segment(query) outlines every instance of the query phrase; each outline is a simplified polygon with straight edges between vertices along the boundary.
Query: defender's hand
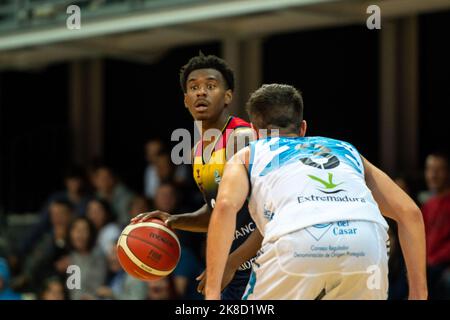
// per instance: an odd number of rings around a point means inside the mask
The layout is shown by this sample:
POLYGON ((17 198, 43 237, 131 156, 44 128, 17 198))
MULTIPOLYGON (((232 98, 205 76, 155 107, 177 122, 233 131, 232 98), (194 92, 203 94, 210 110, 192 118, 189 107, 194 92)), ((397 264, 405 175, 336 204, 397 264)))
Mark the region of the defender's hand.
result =
MULTIPOLYGON (((222 280, 221 289, 221 290, 225 290, 223 289, 228 286, 228 285, 234 277, 236 270, 235 268, 231 267, 229 263, 228 262, 225 268, 224 273, 222 280)), ((204 288, 205 290, 206 278, 206 270, 205 270, 195 279, 199 281, 199 283, 197 289, 198 292, 203 294, 204 295, 205 295, 204 288)))

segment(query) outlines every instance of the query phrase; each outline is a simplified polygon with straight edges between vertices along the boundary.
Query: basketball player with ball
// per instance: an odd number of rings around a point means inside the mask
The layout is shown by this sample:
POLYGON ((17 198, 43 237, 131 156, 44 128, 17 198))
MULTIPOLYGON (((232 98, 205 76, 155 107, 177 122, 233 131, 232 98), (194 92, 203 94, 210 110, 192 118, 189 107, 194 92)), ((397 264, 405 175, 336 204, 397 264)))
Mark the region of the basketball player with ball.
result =
MULTIPOLYGON (((180 69, 180 82, 184 95, 185 107, 189 110, 197 125, 201 123, 201 139, 192 149, 194 178, 206 202, 204 206, 195 212, 176 215, 159 211, 142 214, 133 219, 130 228, 135 224, 161 219, 170 228, 196 232, 207 232, 211 213, 214 206, 219 184, 226 161, 241 147, 239 142, 253 139, 253 131, 250 124, 239 118, 228 115, 228 107, 232 101, 234 86, 234 76, 233 72, 224 60, 212 55, 206 56, 201 54, 190 59, 188 63, 180 69), (207 134, 215 131, 220 134, 207 134)), ((261 243, 262 238, 248 212, 247 205, 243 205, 238 212, 231 249, 221 287, 221 298, 227 300, 240 300, 248 282, 251 270, 251 260, 261 243)), ((202 292, 205 281, 205 272, 197 278, 200 282, 198 290, 202 292)))

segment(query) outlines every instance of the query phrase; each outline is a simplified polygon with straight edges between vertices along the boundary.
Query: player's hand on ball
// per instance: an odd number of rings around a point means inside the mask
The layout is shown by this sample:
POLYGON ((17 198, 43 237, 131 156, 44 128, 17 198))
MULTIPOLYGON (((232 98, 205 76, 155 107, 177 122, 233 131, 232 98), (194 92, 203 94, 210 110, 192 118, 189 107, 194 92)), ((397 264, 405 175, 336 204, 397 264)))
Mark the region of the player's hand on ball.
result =
POLYGON ((167 226, 171 227, 172 217, 172 215, 163 211, 155 210, 155 211, 144 213, 138 215, 132 219, 131 220, 131 224, 134 224, 148 221, 153 218, 156 218, 162 220, 167 226))

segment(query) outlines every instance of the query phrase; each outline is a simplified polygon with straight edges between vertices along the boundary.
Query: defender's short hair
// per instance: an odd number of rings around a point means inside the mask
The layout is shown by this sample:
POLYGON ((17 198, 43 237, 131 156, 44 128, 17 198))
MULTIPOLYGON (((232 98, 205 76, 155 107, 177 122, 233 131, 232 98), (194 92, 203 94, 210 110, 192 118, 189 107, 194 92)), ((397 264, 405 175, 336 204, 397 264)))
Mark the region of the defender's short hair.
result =
POLYGON ((290 132, 299 132, 303 116, 303 100, 300 92, 292 86, 284 84, 264 84, 251 95, 246 105, 247 112, 248 112, 252 122, 260 129, 273 129, 275 128, 287 130, 290 132))

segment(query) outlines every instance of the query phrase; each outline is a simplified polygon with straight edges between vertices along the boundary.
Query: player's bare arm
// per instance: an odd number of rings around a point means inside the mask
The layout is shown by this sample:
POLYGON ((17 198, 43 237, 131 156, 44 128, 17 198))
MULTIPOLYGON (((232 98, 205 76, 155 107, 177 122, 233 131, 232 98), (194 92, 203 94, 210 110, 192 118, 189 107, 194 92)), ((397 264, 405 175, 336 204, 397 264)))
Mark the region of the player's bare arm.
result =
POLYGON ((231 159, 232 157, 245 147, 249 145, 250 142, 256 139, 255 132, 252 128, 238 128, 234 130, 230 136, 229 142, 228 142, 226 151, 227 161, 231 159))
POLYGON ((233 239, 237 213, 245 203, 249 190, 249 183, 245 166, 241 161, 233 161, 239 157, 234 157, 226 164, 222 180, 220 184, 215 207, 212 214, 208 230, 207 245, 207 277, 205 291, 205 299, 220 299, 221 286, 225 268, 233 239))
POLYGON ((374 197, 383 215, 396 221, 398 225, 399 238, 401 247, 405 260, 407 270, 409 287, 409 299, 426 299, 427 297, 425 238, 425 233, 423 220, 421 212, 412 199, 383 172, 368 161, 362 157, 364 165, 366 182, 374 197))

